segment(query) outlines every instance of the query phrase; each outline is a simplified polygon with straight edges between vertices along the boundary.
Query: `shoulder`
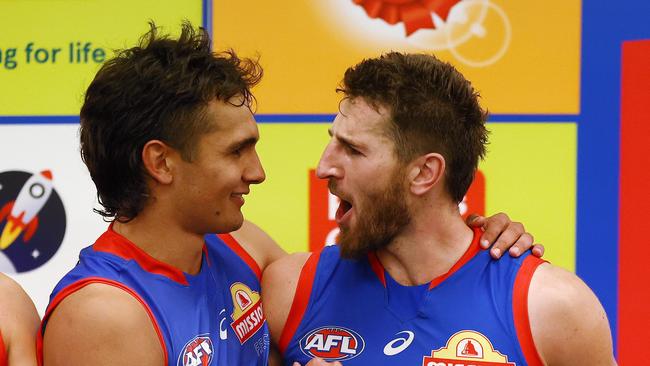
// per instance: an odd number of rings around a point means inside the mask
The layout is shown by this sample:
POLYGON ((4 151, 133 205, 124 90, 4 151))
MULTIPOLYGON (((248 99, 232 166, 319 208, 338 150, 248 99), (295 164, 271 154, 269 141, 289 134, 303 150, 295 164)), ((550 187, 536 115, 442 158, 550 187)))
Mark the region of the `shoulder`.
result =
POLYGON ((4 274, 0 273, 0 329, 5 329, 5 326, 11 326, 11 320, 15 320, 22 325, 28 325, 31 330, 34 325, 38 326, 39 320, 35 307, 31 299, 18 283, 4 274))
POLYGON ((311 255, 316 255, 309 253, 295 253, 277 260, 267 267, 263 274, 262 281, 262 293, 266 316, 271 334, 274 339, 279 339, 288 317, 291 309, 302 269, 305 264, 311 255))
POLYGON ((92 283, 67 296, 53 311, 48 320, 44 335, 43 350, 45 363, 49 365, 79 365, 92 364, 97 365, 126 364, 159 365, 163 363, 163 350, 152 321, 142 304, 134 296, 119 288, 104 284, 92 283), (93 352, 79 352, 79 350, 93 350, 93 352))
POLYGON ((286 256, 286 252, 264 231, 256 225, 250 222, 245 220, 241 228, 231 234, 248 254, 255 260, 259 267, 263 270, 271 263, 280 258, 286 256))
POLYGON ((548 364, 558 365, 571 364, 609 365, 615 364, 613 353, 611 334, 606 314, 598 299, 588 286, 574 274, 559 267, 544 263, 537 268, 532 276, 528 298, 528 307, 531 329, 535 345, 542 359, 548 364), (589 352, 576 352, 577 349, 589 349, 589 352))
POLYGON ((0 273, 0 329, 5 345, 10 351, 9 355, 9 360, 14 361, 25 361, 26 357, 32 358, 35 364, 34 346, 40 321, 37 311, 32 301, 20 285, 6 275, 0 273))

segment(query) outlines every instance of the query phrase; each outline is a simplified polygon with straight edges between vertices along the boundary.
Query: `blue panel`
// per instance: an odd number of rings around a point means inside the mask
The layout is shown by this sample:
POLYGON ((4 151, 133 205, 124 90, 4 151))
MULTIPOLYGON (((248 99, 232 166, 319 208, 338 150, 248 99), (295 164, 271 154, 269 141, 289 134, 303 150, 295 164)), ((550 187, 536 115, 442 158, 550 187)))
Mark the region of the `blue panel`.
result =
POLYGON ((620 89, 621 45, 624 40, 650 38, 650 24, 647 19, 650 14, 650 3, 646 0, 607 1, 603 0, 583 0, 583 22, 581 102, 581 122, 578 127, 577 259, 576 267, 577 273, 596 292, 608 315, 614 337, 616 337, 618 270, 618 218, 620 115, 620 89))

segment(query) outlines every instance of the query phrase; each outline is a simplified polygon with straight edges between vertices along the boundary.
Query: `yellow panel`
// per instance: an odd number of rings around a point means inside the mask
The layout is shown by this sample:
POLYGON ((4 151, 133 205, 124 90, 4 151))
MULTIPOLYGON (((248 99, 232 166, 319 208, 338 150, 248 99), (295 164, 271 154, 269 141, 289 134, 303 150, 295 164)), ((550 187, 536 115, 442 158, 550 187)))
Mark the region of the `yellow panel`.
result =
POLYGON ((252 187, 252 193, 244 208, 245 217, 259 225, 264 229, 289 252, 307 251, 309 208, 308 175, 309 169, 314 169, 329 139, 328 132, 329 124, 260 124, 260 140, 258 144, 258 151, 267 174, 267 180, 259 186, 252 187))
POLYGON ((215 43, 220 47, 232 47, 249 56, 259 54, 266 71, 265 79, 256 91, 260 104, 259 113, 334 113, 338 100, 334 91, 346 68, 367 57, 374 57, 384 51, 432 52, 456 65, 481 92, 486 106, 494 113, 579 113, 579 97, 581 0, 522 1, 518 0, 463 0, 454 7, 449 17, 434 30, 421 29, 406 37, 403 22, 391 26, 382 19, 371 19, 361 6, 355 5, 353 0, 301 1, 289 0, 281 3, 261 0, 239 1, 216 0, 214 4, 214 23, 215 43))
POLYGON ((174 34, 184 18, 196 25, 201 25, 202 1, 147 0, 143 1, 113 0, 105 1, 3 1, 0 13, 0 23, 4 29, 0 43, 0 79, 2 83, 0 90, 0 115, 78 115, 84 91, 99 67, 100 51, 93 51, 98 48, 104 49, 107 58, 112 55, 112 49, 134 46, 140 35, 148 30, 147 21, 151 19, 174 34), (7 50, 14 48, 16 53, 12 61, 16 62, 15 66, 6 62, 7 50), (89 42, 88 60, 84 56, 83 47, 89 42), (80 58, 77 58, 77 41, 81 44, 80 58), (27 49, 30 43, 31 49, 29 63, 27 59, 27 49), (73 48, 73 58, 70 60, 70 42, 73 48), (97 52, 94 61, 91 52, 97 52))
POLYGON ((491 131, 488 157, 480 166, 486 177, 486 212, 491 214, 501 211, 507 212, 511 218, 524 223, 528 231, 532 233, 537 241, 545 245, 547 250, 546 259, 555 264, 574 271, 575 267, 576 186, 577 127, 574 123, 558 124, 506 124, 492 123, 487 125, 491 131))
MULTIPOLYGON (((515 220, 524 222, 527 230, 534 234, 537 241, 546 245, 547 251, 546 259, 570 270, 575 269, 576 127, 573 123, 535 124, 508 124, 490 123, 489 127, 491 131, 488 159, 479 166, 486 178, 486 210, 489 215, 504 210, 515 220)), ((267 181, 254 188, 245 208, 246 217, 261 226, 287 250, 291 252, 307 250, 309 209, 308 170, 315 168, 321 153, 329 138, 327 134, 328 124, 260 124, 261 138, 259 145, 259 152, 267 173, 267 181)))

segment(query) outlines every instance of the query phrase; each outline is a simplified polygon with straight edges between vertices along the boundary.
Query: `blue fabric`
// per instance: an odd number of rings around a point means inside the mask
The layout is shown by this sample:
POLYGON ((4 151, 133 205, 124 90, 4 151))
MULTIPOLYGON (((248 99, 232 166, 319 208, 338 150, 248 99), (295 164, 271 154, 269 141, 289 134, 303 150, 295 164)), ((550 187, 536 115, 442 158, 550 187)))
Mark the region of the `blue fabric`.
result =
POLYGON ((74 283, 92 277, 99 277, 120 283, 136 292, 146 303, 154 314, 165 341, 168 357, 167 364, 189 366, 226 365, 268 365, 269 337, 268 328, 263 317, 236 318, 235 309, 237 305, 230 288, 249 288, 245 296, 249 311, 260 304, 254 298, 260 294, 260 284, 257 277, 247 264, 216 235, 207 235, 205 239, 208 256, 203 255, 201 271, 196 275, 184 274, 189 285, 182 284, 162 275, 146 272, 135 260, 126 260, 116 255, 94 250, 92 246, 82 250, 78 264, 58 283, 51 296, 50 301, 62 290, 74 283), (250 338, 240 341, 234 327, 242 321, 250 338), (255 321, 263 325, 256 330, 255 321))
POLYGON ((506 256, 499 260, 493 260, 487 251, 480 251, 453 274, 431 290, 424 289, 420 286, 408 287, 400 286, 386 273, 386 288, 372 269, 368 259, 352 260, 340 258, 338 246, 324 248, 321 253, 308 306, 303 317, 284 354, 286 366, 297 360, 304 365, 315 355, 331 361, 338 359, 346 366, 363 365, 421 365, 425 366, 485 364, 506 365, 526 365, 514 326, 512 298, 515 278, 522 263, 529 253, 517 259, 506 256), (451 348, 446 356, 443 349, 447 347, 451 348), (436 357, 432 357, 432 351, 436 351, 436 357), (495 354, 492 347, 502 355, 495 354))

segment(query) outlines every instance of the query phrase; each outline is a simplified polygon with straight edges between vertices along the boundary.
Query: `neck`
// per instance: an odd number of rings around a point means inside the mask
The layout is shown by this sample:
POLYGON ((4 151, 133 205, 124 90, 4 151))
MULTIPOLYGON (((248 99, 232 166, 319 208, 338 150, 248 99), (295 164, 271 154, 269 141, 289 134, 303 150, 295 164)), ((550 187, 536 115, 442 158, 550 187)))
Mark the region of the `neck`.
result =
POLYGON ((385 270, 400 284, 410 286, 428 283, 437 277, 448 272, 467 250, 473 239, 473 232, 466 224, 458 212, 457 206, 451 207, 442 207, 430 212, 416 214, 410 224, 386 247, 377 251, 377 255, 385 270))
POLYGON ((186 230, 170 216, 165 215, 158 211, 145 208, 136 218, 126 223, 114 222, 113 230, 129 240, 153 258, 170 265, 186 273, 194 275, 200 271, 204 241, 203 235, 190 232, 186 230))

